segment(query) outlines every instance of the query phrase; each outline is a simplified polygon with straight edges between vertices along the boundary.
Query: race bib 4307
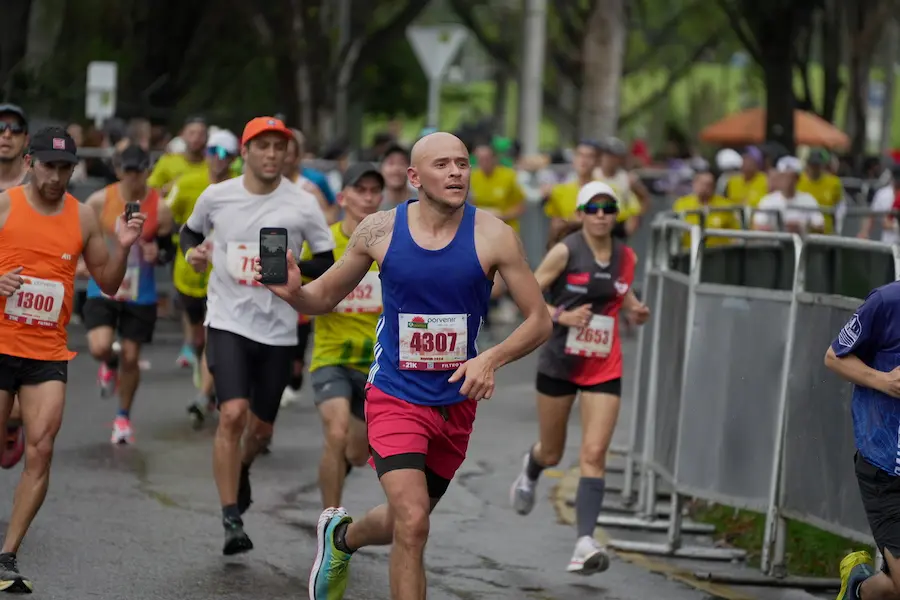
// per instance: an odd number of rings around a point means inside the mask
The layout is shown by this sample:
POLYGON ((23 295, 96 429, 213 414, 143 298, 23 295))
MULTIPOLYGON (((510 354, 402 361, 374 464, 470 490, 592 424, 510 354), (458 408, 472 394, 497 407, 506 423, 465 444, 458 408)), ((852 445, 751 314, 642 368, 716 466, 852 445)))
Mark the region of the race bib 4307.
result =
POLYGON ((467 360, 467 314, 428 315, 405 313, 399 313, 399 366, 401 370, 454 370, 467 360))
POLYGON ((333 311, 336 313, 350 313, 377 314, 382 312, 382 304, 381 283, 378 272, 373 272, 369 271, 356 287, 347 297, 337 304, 333 311))
POLYGON ((585 357, 605 357, 610 354, 614 339, 615 321, 613 317, 602 315, 593 315, 588 325, 582 328, 569 328, 564 353, 585 357))
POLYGON ((228 242, 226 250, 226 256, 227 270, 230 276, 242 285, 255 286, 262 286, 255 279, 256 274, 254 261, 259 254, 259 242, 228 242))
POLYGON ((32 326, 54 328, 58 327, 60 316, 64 301, 65 293, 64 285, 60 282, 30 277, 24 277, 24 283, 14 294, 6 299, 4 316, 8 320, 32 326))

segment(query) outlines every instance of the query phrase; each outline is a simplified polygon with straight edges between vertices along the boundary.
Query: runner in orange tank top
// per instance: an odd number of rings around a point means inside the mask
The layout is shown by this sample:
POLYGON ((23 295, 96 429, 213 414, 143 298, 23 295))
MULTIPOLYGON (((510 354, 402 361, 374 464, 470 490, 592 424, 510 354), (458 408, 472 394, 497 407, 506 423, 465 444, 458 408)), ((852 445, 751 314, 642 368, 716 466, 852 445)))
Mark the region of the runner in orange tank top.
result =
POLYGON ((105 292, 115 294, 124 277, 128 252, 140 236, 145 216, 139 213, 119 229, 117 246, 110 255, 94 212, 65 191, 77 162, 75 142, 62 128, 52 127, 37 132, 31 139, 30 182, 0 194, 0 375, 0 431, 4 430, 14 395, 18 394, 25 431, 26 459, 0 554, 0 591, 29 593, 33 587, 31 581, 17 570, 16 553, 47 492, 53 445, 61 424, 65 399, 68 361, 75 355, 68 350, 66 329, 72 310, 76 266, 80 256, 84 256, 87 269, 105 292))
POLYGON ((126 277, 119 291, 111 297, 102 293, 95 281, 89 282, 84 310, 84 319, 90 353, 99 363, 98 380, 101 396, 106 397, 118 392, 118 409, 112 425, 111 444, 129 444, 135 442, 130 415, 140 379, 141 348, 152 341, 156 323, 158 298, 156 293, 155 268, 175 255, 171 236, 173 227, 171 213, 167 205, 161 201, 158 192, 146 186, 150 170, 150 155, 139 146, 129 145, 115 156, 114 162, 119 181, 92 194, 85 203, 97 213, 106 240, 113 240, 116 234, 116 224, 128 202, 140 202, 141 210, 146 216, 140 241, 131 250, 126 277), (117 336, 120 343, 120 352, 112 350, 117 336))

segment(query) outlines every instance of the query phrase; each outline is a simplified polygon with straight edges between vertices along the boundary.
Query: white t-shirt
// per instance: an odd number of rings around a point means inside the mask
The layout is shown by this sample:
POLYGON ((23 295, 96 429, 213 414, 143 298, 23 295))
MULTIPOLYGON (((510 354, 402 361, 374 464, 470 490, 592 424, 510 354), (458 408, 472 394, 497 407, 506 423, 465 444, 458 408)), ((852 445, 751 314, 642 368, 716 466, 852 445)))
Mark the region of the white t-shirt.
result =
MULTIPOLYGON (((895 191, 892 183, 879 189, 874 196, 871 206, 872 212, 878 212, 887 213, 893 210, 893 206, 895 199, 895 191)), ((895 222, 893 228, 882 228, 881 241, 885 243, 894 244, 900 242, 900 235, 897 231, 897 223, 895 222)), ((880 221, 884 218, 885 214, 876 214, 873 218, 880 221)))
MULTIPOLYGON (((774 211, 779 211, 784 225, 793 224, 800 225, 804 230, 810 227, 823 228, 825 223, 824 217, 819 209, 819 204, 813 196, 804 192, 797 191, 793 198, 787 199, 779 190, 765 195, 760 201, 757 208, 761 210, 774 211)), ((754 225, 758 227, 774 227, 778 224, 775 215, 770 212, 755 212, 753 218, 754 225)))
POLYGON ((267 195, 253 195, 244 186, 244 175, 208 187, 201 194, 186 224, 191 230, 203 233, 213 244, 212 262, 213 268, 209 279, 206 325, 221 330, 230 332, 260 343, 275 346, 297 345, 297 313, 291 306, 254 281, 254 259, 259 253, 259 230, 264 227, 282 227, 288 231, 288 246, 297 258, 305 240, 313 254, 334 250, 335 242, 316 198, 284 177, 273 192, 267 195))

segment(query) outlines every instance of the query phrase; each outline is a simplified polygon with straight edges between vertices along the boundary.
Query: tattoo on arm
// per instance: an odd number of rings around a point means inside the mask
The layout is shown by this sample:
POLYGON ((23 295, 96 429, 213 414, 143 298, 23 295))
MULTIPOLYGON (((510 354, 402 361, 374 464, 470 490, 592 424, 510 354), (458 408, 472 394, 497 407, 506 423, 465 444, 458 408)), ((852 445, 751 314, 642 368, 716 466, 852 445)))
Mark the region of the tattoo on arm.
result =
POLYGON ((384 241, 392 233, 395 211, 377 212, 365 218, 360 224, 354 232, 348 244, 348 249, 355 248, 358 244, 362 244, 366 248, 370 248, 384 241))

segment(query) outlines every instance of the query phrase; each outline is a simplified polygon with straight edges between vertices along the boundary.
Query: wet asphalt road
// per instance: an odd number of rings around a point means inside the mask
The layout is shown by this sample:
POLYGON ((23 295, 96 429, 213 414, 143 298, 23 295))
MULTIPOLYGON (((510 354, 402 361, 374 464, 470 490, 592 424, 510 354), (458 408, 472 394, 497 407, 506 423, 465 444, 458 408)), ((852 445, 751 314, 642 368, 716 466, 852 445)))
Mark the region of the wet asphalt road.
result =
MULTIPOLYGON (((254 504, 245 516, 245 526, 257 549, 240 557, 223 558, 219 507, 211 472, 212 429, 192 431, 183 408, 194 393, 188 372, 174 367, 176 334, 170 324, 167 339, 146 349, 152 370, 146 371, 133 414, 138 444, 132 448, 109 445, 109 428, 115 412, 113 401, 100 399, 95 386, 95 364, 84 352, 71 363, 67 412, 57 446, 48 498, 19 553, 20 568, 35 581, 35 598, 67 600, 100 599, 156 600, 266 598, 270 600, 306 598, 307 573, 315 555, 314 526, 320 510, 316 481, 316 465, 321 437, 317 417, 309 400, 288 408, 279 417, 272 454, 259 460, 252 471, 254 504)), ((518 517, 508 506, 508 489, 536 432, 533 385, 535 363, 532 357, 499 372, 499 392, 481 407, 467 462, 434 516, 427 556, 430 600, 520 599, 701 600, 704 594, 616 559, 609 572, 587 579, 564 572, 574 541, 574 531, 560 524, 548 497, 556 481, 545 478, 540 489, 541 501, 530 517, 518 517)), ((348 600, 389 599, 386 549, 365 549, 354 556, 348 600)), ((355 516, 383 499, 373 470, 355 469, 348 479, 344 502, 355 516)), ((0 519, 7 519, 19 468, 0 473, 0 519)), ((565 467, 577 459, 578 429, 573 426, 565 467)), ((80 330, 73 327, 73 346, 78 349, 80 330)))

